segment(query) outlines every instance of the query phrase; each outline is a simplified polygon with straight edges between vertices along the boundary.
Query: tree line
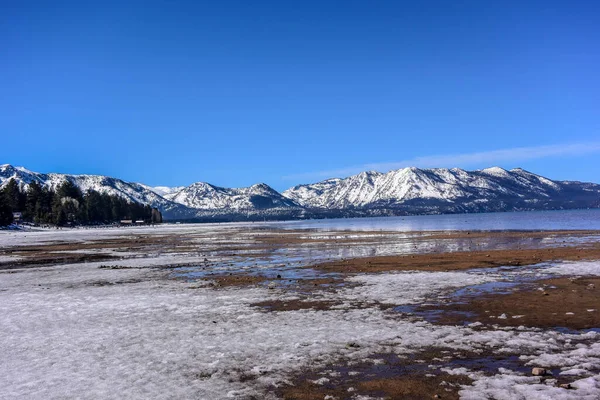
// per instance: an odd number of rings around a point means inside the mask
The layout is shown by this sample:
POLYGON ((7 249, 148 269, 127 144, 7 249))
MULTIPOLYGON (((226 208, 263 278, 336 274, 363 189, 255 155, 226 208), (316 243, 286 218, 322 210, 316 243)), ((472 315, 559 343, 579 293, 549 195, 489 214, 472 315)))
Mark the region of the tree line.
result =
POLYGON ((159 211, 147 205, 135 202, 131 202, 119 196, 88 190, 85 194, 69 180, 65 181, 54 190, 41 186, 38 182, 32 181, 26 190, 22 190, 15 179, 11 179, 8 183, 0 192, 0 226, 10 225, 13 221, 13 213, 21 213, 21 221, 43 224, 51 224, 59 226, 76 225, 87 225, 113 223, 123 220, 143 221, 155 223, 162 222, 162 218, 159 211))

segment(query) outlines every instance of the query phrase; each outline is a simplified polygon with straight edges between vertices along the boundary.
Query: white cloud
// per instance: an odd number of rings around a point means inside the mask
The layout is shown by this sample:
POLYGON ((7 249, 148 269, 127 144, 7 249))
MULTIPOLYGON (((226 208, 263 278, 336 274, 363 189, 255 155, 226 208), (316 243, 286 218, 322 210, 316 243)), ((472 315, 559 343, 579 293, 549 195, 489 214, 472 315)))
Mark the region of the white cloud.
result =
POLYGON ((335 177, 345 177, 369 170, 374 170, 383 172, 408 167, 432 168, 439 167, 451 168, 456 167, 488 167, 497 163, 518 162, 549 157, 568 156, 576 156, 600 152, 600 142, 588 142, 584 143, 578 143, 522 147, 460 154, 438 155, 418 157, 394 162, 371 163, 355 166, 331 170, 319 171, 284 176, 283 179, 290 180, 304 180, 325 179, 335 177))

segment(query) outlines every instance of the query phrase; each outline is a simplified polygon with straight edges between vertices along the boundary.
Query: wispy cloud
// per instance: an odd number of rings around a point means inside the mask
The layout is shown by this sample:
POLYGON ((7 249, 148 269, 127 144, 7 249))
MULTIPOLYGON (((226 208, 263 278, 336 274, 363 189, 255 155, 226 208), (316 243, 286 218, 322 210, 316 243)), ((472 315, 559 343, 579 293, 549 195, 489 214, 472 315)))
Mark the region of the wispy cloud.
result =
POLYGON ((459 154, 425 156, 393 162, 372 163, 337 169, 296 174, 284 176, 284 180, 303 180, 307 181, 319 179, 326 179, 336 177, 344 177, 356 174, 363 171, 372 170, 383 172, 412 166, 426 168, 445 167, 449 168, 456 167, 488 167, 498 163, 514 163, 550 157, 569 156, 576 156, 600 152, 600 142, 588 142, 584 143, 577 143, 523 147, 459 154))

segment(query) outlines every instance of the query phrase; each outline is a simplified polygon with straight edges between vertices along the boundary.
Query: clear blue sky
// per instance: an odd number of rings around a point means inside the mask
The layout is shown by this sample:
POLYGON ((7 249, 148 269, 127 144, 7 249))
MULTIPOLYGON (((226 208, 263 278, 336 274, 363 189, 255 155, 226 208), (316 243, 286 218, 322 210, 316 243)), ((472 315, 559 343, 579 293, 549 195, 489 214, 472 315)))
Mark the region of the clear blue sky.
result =
POLYGON ((388 169, 407 164, 474 169, 494 165, 510 168, 519 166, 556 179, 600 180, 600 2, 594 1, 280 1, 64 1, 4 2, 0 16, 0 162, 24 166, 35 171, 104 174, 154 185, 186 185, 199 180, 225 186, 246 186, 263 180, 278 189, 370 168, 388 169))

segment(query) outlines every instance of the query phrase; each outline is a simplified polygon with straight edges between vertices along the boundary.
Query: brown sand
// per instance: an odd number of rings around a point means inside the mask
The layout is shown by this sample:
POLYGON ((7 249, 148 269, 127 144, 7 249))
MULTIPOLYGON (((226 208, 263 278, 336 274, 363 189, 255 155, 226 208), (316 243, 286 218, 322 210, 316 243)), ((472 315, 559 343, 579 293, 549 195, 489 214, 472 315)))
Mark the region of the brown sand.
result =
MULTIPOLYGON (((461 375, 449 375, 437 369, 432 369, 427 366, 433 364, 441 366, 440 361, 443 356, 446 360, 455 356, 463 358, 472 357, 478 359, 480 355, 461 352, 456 353, 451 349, 432 348, 407 356, 398 356, 394 354, 376 354, 371 358, 357 363, 353 362, 340 361, 336 364, 315 370, 305 370, 296 375, 290 383, 274 390, 275 394, 280 398, 293 400, 321 400, 328 395, 338 399, 346 399, 356 395, 362 395, 380 397, 387 399, 428 399, 432 398, 451 399, 458 399, 458 392, 462 385, 469 385, 471 381, 468 377, 461 375), (319 383, 314 381, 327 377, 328 381, 319 383), (336 375, 327 374, 334 371, 336 375)), ((361 347, 357 344, 352 343, 348 347, 361 347)))
POLYGON ((332 301, 304 301, 300 299, 295 299, 291 300, 270 300, 251 304, 251 306, 264 308, 269 311, 292 311, 310 309, 318 311, 323 311, 331 309, 331 307, 341 303, 332 301))
POLYGON ((266 277, 262 276, 249 275, 241 274, 236 274, 232 275, 227 275, 211 276, 204 279, 206 280, 214 282, 214 287, 227 287, 246 286, 250 286, 259 284, 271 280, 266 277))
POLYGON ((393 271, 415 270, 428 271, 451 271, 478 268, 488 268, 502 266, 518 266, 531 265, 543 262, 557 260, 571 260, 600 259, 600 242, 592 245, 577 247, 573 246, 542 249, 523 249, 438 253, 392 256, 386 256, 341 260, 323 263, 312 267, 326 272, 353 273, 371 273, 393 271))
MULTIPOLYGON (((540 281, 533 285, 529 284, 510 294, 495 294, 472 298, 466 304, 451 304, 435 308, 447 311, 440 319, 438 323, 449 324, 461 324, 466 321, 473 322, 478 321, 489 324, 497 324, 503 326, 524 326, 546 328, 562 327, 579 330, 600 327, 600 278, 557 278, 540 281), (457 311, 473 313, 474 317, 468 317, 452 314, 457 311), (506 319, 497 317, 506 314, 506 319)), ((427 310, 435 307, 422 307, 418 310, 427 310)))
POLYGON ((306 380, 298 383, 294 386, 289 386, 278 392, 279 397, 288 400, 323 400, 327 394, 337 399, 347 399, 358 393, 364 395, 383 397, 387 399, 395 399, 418 400, 435 398, 452 400, 459 399, 458 392, 461 385, 469 384, 471 380, 464 376, 441 373, 431 377, 421 374, 400 375, 393 377, 378 378, 350 381, 345 381, 343 385, 336 385, 336 387, 325 387, 306 380), (352 392, 348 391, 351 387, 352 392))

